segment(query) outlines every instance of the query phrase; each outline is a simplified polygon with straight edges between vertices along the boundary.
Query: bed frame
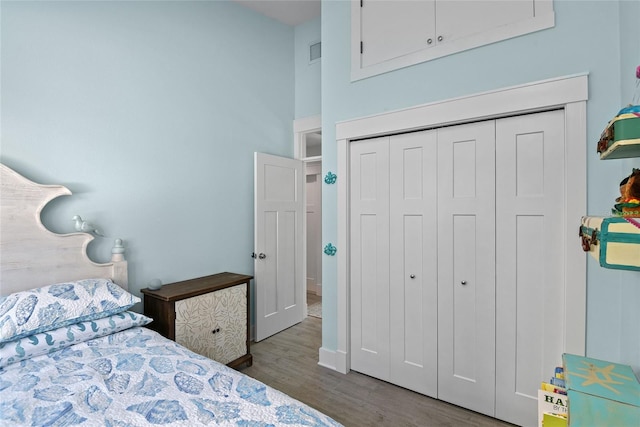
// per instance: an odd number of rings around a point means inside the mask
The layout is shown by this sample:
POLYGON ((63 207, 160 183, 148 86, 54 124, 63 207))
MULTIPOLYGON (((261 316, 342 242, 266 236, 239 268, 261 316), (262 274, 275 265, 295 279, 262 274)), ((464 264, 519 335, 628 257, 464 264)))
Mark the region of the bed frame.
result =
POLYGON ((60 185, 45 185, 34 183, 3 164, 0 165, 0 295, 5 296, 11 293, 57 283, 92 278, 108 278, 125 289, 128 289, 127 262, 124 258, 124 248, 120 239, 115 239, 111 262, 100 264, 90 260, 86 251, 88 244, 95 238, 92 234, 84 233, 56 234, 48 230, 41 222, 41 212, 47 203, 60 196, 72 194, 70 190, 60 185))

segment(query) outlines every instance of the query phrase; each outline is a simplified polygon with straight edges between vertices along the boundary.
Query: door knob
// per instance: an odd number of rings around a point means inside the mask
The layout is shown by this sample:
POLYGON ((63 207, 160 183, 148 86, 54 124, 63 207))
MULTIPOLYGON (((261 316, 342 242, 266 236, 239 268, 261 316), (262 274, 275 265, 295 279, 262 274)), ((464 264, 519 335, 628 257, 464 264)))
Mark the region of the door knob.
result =
POLYGON ((266 257, 267 256, 263 253, 260 253, 258 256, 259 259, 265 259, 266 257))

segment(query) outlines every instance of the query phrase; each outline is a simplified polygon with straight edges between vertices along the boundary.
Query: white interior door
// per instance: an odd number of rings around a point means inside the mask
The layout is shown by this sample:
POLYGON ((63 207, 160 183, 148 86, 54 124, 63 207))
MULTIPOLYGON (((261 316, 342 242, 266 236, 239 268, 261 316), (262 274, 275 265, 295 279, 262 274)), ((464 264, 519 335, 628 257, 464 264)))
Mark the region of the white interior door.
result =
POLYGON ((496 417, 520 425, 532 426, 537 424, 537 392, 541 381, 551 376, 555 366, 562 365, 561 356, 564 351, 563 337, 566 329, 564 312, 566 287, 564 261, 566 246, 564 227, 566 213, 564 209, 565 163, 564 110, 502 119, 496 122, 496 219, 498 226, 496 231, 497 259, 496 364, 499 368, 496 373, 497 393, 496 417))
POLYGON ((351 167, 350 191, 351 201, 351 367, 355 370, 388 381, 389 376, 389 151, 388 137, 351 143, 351 167))
POLYGON ((493 417, 495 397, 495 148, 495 125, 493 121, 489 121, 438 129, 438 136, 438 386, 438 398, 493 417))
POLYGON ((306 252, 303 246, 304 184, 303 166, 302 161, 255 152, 254 163, 255 228, 255 246, 254 277, 256 300, 256 341, 262 340, 303 320, 305 299, 304 268, 303 260, 306 252))
POLYGON ((437 180, 436 131, 424 131, 392 136, 390 140, 390 350, 390 381, 431 397, 437 397, 437 244, 437 180))
POLYGON ((429 46, 427 40, 435 40, 435 0, 416 1, 412 0, 397 0, 393 1, 365 1, 360 9, 361 17, 361 40, 363 44, 361 59, 361 66, 365 67, 422 50, 429 46))

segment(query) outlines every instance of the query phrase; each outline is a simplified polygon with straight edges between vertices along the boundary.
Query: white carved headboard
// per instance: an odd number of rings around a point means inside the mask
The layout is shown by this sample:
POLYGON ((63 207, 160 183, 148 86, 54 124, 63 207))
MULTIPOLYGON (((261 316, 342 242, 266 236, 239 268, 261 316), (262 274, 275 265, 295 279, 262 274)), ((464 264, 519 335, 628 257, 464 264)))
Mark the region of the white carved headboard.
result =
POLYGON ((108 278, 124 288, 128 289, 127 263, 124 259, 122 241, 117 239, 112 252, 112 259, 110 263, 99 264, 90 260, 86 252, 87 246, 94 237, 87 233, 56 234, 50 231, 42 224, 40 215, 44 206, 52 200, 63 195, 71 195, 71 191, 60 185, 43 185, 32 182, 6 166, 0 165, 0 295, 6 295, 15 292, 62 282, 91 278, 108 278))

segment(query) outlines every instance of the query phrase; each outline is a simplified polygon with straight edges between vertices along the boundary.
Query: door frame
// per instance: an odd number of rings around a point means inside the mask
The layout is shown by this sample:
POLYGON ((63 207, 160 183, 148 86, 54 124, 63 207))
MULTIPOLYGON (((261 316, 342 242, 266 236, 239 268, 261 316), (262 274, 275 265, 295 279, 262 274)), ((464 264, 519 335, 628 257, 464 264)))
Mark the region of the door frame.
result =
POLYGON ((565 189, 566 199, 565 203, 566 221, 564 228, 566 247, 564 261, 566 265, 565 281, 566 285, 565 334, 564 340, 566 352, 584 355, 586 343, 586 260, 583 253, 568 243, 576 239, 575 230, 586 209, 586 148, 587 144, 586 119, 586 102, 588 98, 588 73, 584 73, 535 82, 427 104, 409 108, 336 123, 337 161, 337 175, 344 178, 337 182, 337 287, 337 347, 335 351, 322 347, 319 351, 320 364, 343 373, 350 371, 350 278, 349 205, 349 141, 398 133, 530 113, 563 108, 565 115, 565 172, 566 176, 565 189))
MULTIPOLYGON (((303 159, 304 165, 304 172, 305 180, 304 184, 305 210, 307 207, 307 185, 306 178, 309 176, 314 175, 318 176, 320 187, 320 193, 322 192, 321 176, 322 170, 322 163, 321 159, 316 160, 310 159, 303 159)), ((308 232, 307 213, 305 215, 303 230, 304 235, 303 238, 303 242, 306 251, 308 248, 307 243, 308 232)), ((322 292, 322 282, 320 281, 315 284, 313 291, 316 296, 321 296, 322 292), (319 282, 320 287, 317 286, 319 282)), ((304 267, 306 275, 305 280, 307 280, 309 275, 307 261, 309 260, 308 251, 304 263, 304 267)), ((322 219, 322 196, 320 195, 320 204, 319 208, 320 216, 320 229, 322 229, 321 225, 322 219)), ((320 234, 320 241, 316 243, 321 246, 322 237, 320 234)), ((307 281, 307 285, 306 292, 309 292, 309 286, 307 281)), ((320 271, 322 263, 322 258, 320 258, 320 271)), ((322 278, 321 271, 320 272, 320 279, 322 278)))

